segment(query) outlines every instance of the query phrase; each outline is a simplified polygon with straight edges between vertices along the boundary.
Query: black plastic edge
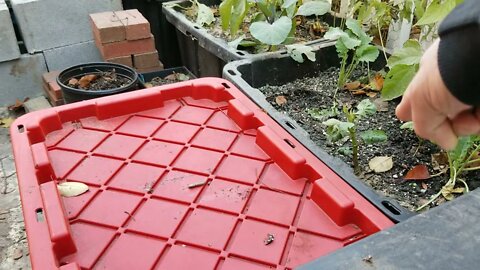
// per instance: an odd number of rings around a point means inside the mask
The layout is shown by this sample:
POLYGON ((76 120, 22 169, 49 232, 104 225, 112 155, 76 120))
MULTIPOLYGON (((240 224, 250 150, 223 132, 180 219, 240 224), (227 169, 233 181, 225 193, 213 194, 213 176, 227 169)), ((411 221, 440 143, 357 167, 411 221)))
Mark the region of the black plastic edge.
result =
MULTIPOLYGON (((174 5, 180 5, 188 3, 188 0, 178 0, 169 2, 163 4, 163 12, 167 20, 177 28, 182 33, 186 36, 191 38, 197 40, 199 45, 204 48, 213 53, 222 60, 226 62, 257 57, 273 57, 287 51, 285 50, 279 50, 274 52, 270 52, 254 54, 241 50, 232 49, 225 40, 215 37, 209 33, 206 29, 190 21, 180 12, 176 11, 174 5), (244 55, 239 55, 237 51, 241 51, 244 55)), ((320 39, 305 43, 307 45, 315 47, 329 41, 324 39, 320 39)), ((204 0, 199 2, 205 2, 204 0)))
MULTIPOLYGON (((310 139, 307 132, 296 123, 296 121, 278 111, 267 101, 265 96, 257 89, 253 87, 241 77, 242 75, 238 68, 243 65, 248 65, 256 61, 261 61, 266 58, 262 56, 236 61, 228 63, 224 68, 223 73, 223 77, 234 84, 259 106, 263 109, 278 123, 294 137, 304 146, 336 173, 345 181, 395 223, 401 222, 415 215, 413 212, 401 206, 395 200, 384 197, 378 194, 356 177, 349 165, 348 165, 340 159, 332 156, 327 153, 310 139), (392 206, 400 213, 396 214, 389 210, 384 204, 392 206), (232 75, 229 70, 235 72, 232 75)), ((330 42, 321 45, 319 49, 335 44, 330 42)), ((290 57, 283 55, 278 55, 275 57, 290 57)))
POLYGON ((155 77, 159 77, 163 78, 174 73, 182 73, 189 76, 191 80, 192 79, 196 79, 197 77, 185 67, 181 66, 179 67, 175 67, 162 70, 153 72, 140 73, 139 76, 141 83, 143 84, 148 81, 149 81, 155 77))

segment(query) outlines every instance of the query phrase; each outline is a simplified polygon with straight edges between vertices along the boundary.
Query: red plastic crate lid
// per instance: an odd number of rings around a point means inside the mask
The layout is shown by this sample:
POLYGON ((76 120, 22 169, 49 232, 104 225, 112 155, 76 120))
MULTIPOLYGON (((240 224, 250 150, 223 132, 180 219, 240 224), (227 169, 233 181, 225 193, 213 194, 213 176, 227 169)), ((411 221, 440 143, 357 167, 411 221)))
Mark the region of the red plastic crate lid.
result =
POLYGON ((67 105, 25 115, 12 124, 11 132, 32 264, 37 269, 194 269, 289 269, 331 252, 368 235, 391 226, 392 222, 315 157, 229 82, 220 79, 207 78, 67 105), (65 181, 83 182, 89 186, 89 191, 77 197, 60 197, 55 185, 65 181))

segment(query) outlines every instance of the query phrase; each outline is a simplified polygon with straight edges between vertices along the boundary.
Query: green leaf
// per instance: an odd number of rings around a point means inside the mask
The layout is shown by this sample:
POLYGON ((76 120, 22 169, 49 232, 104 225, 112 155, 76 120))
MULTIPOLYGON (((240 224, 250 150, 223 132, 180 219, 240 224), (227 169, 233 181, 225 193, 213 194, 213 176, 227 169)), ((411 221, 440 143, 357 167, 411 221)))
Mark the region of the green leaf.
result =
POLYGON ((341 36, 339 39, 343 44, 346 48, 350 49, 350 50, 355 48, 361 44, 361 40, 358 39, 349 35, 345 36, 341 36))
POLYGON ((344 36, 348 36, 349 35, 338 27, 330 27, 328 31, 324 34, 324 38, 328 40, 336 40, 340 37, 344 36))
POLYGON ((263 12, 266 17, 269 17, 273 15, 270 9, 269 8, 269 4, 267 0, 257 0, 256 3, 258 8, 263 12))
POLYGON ((310 108, 312 109, 307 109, 307 113, 313 118, 316 120, 323 121, 329 118, 334 117, 338 115, 338 111, 330 109, 324 109, 314 108, 310 108))
POLYGON ((377 47, 372 45, 363 45, 356 50, 356 55, 358 59, 358 61, 363 62, 374 62, 377 58, 379 55, 379 51, 377 47))
POLYGON ((365 143, 368 144, 372 144, 381 143, 387 141, 388 138, 385 132, 381 130, 368 130, 361 133, 360 132, 360 136, 365 143))
POLYGON ((235 36, 242 23, 246 15, 248 10, 247 7, 247 0, 235 0, 231 12, 232 10, 232 15, 230 21, 230 33, 235 36))
POLYGON ((326 132, 327 134, 327 139, 332 142, 338 141, 339 140, 349 135, 349 129, 354 128, 354 124, 349 122, 343 122, 336 119, 330 119, 322 123, 323 124, 327 126, 326 132))
POLYGON ((310 61, 314 62, 316 60, 316 56, 314 52, 313 51, 313 47, 302 44, 294 44, 290 45, 286 45, 286 48, 289 55, 296 61, 300 63, 304 63, 303 53, 310 61))
POLYGON ((297 3, 298 0, 285 0, 282 5, 281 7, 284 9, 286 9, 291 6, 297 3))
POLYGON ((228 46, 234 49, 237 49, 241 42, 245 39, 245 35, 241 35, 241 36, 232 41, 228 42, 228 46))
POLYGON ((465 161, 466 158, 470 148, 474 145, 474 136, 467 136, 463 137, 460 137, 454 150, 448 152, 449 159, 451 160, 455 168, 459 168, 461 163, 465 161))
POLYGON ((445 0, 441 4, 439 0, 434 0, 426 9, 423 15, 416 24, 417 25, 424 25, 433 24, 438 22, 443 19, 455 8, 456 4, 456 0, 445 0))
POLYGON ((199 3, 198 6, 198 10, 197 14, 196 23, 202 26, 205 25, 209 25, 215 21, 214 15, 211 9, 207 6, 199 3))
POLYGON ((339 148, 338 148, 336 152, 337 152, 342 155, 349 157, 352 156, 353 152, 351 147, 347 146, 343 146, 339 148))
MULTIPOLYGON (((286 13, 289 18, 294 18, 296 10, 297 10, 297 8, 296 4, 293 4, 285 8, 286 13)), ((296 0, 295 1, 296 3, 296 0)))
POLYGON ((373 103, 368 99, 363 99, 357 106, 357 111, 354 113, 359 117, 363 117, 367 116, 372 115, 376 112, 376 107, 374 103, 373 103))
POLYGON ((224 0, 220 3, 219 7, 219 11, 221 22, 222 27, 223 31, 226 31, 228 28, 230 24, 231 15, 232 15, 231 11, 233 3, 236 0, 224 0))
POLYGON ((418 70, 418 65, 406 65, 400 64, 394 66, 386 75, 383 87, 381 94, 383 99, 387 101, 402 96, 418 70))
POLYGON ((341 58, 348 57, 348 50, 349 50, 345 45, 342 40, 338 39, 335 45, 337 53, 338 53, 341 58))
POLYGON ((305 2, 299 7, 297 11, 296 16, 310 16, 314 15, 319 16, 323 15, 329 11, 331 7, 330 3, 325 0, 315 0, 313 1, 305 2))
POLYGON ((251 24, 250 28, 250 32, 253 37, 261 42, 265 44, 272 45, 278 45, 285 41, 286 37, 287 38, 292 27, 292 23, 291 19, 285 16, 282 16, 272 24, 265 22, 255 22, 251 24))
POLYGON ((412 121, 410 121, 403 123, 400 127, 400 129, 407 129, 411 131, 414 131, 414 125, 412 121))
POLYGON ((396 65, 402 64, 405 65, 412 65, 419 64, 423 53, 420 43, 415 40, 411 39, 406 41, 401 49, 395 50, 391 57, 387 60, 387 66, 391 68, 396 65))
POLYGON ((425 10, 425 9, 423 5, 424 0, 414 0, 414 6, 415 6, 414 10, 414 14, 418 21, 424 14, 425 10))
POLYGON ((362 44, 368 44, 372 39, 363 31, 362 27, 358 21, 354 19, 348 18, 350 19, 347 19, 345 25, 346 23, 347 28, 351 30, 353 34, 359 38, 362 42, 362 44))

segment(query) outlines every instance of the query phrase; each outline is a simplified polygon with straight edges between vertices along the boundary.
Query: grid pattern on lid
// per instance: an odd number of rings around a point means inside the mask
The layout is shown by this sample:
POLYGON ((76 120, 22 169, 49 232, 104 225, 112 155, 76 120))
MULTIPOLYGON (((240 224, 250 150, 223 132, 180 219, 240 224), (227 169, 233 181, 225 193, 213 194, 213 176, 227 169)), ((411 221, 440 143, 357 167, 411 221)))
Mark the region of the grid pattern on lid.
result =
POLYGON ((85 182, 91 189, 80 197, 62 198, 78 249, 76 254, 61 258, 63 262, 76 261, 80 267, 88 269, 187 269, 182 267, 230 269, 243 266, 253 269, 290 269, 342 246, 353 238, 365 235, 358 227, 350 225, 339 227, 308 198, 311 186, 305 179, 291 179, 256 143, 254 130, 243 131, 226 115, 225 102, 218 103, 208 100, 195 100, 190 98, 167 102, 164 107, 110 120, 103 121, 87 118, 59 139, 56 133, 48 150, 58 180, 85 182), (94 235, 98 238, 93 247, 88 248, 85 239, 94 235), (135 254, 137 249, 149 251, 135 254), (189 260, 181 259, 187 255, 189 260))

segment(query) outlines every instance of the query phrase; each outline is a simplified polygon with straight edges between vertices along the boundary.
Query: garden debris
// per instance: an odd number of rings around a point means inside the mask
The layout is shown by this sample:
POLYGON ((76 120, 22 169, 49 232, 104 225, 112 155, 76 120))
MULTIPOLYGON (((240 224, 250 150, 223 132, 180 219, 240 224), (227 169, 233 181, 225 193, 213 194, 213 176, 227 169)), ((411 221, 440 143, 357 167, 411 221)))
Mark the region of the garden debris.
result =
POLYGON ((0 127, 7 128, 9 128, 11 124, 15 121, 15 119, 10 117, 6 117, 8 118, 0 118, 0 127))
POLYGON ((131 79, 117 74, 114 68, 113 70, 107 71, 100 71, 96 74, 90 74, 82 76, 80 79, 75 78, 69 79, 68 86, 73 88, 93 91, 100 90, 105 90, 119 88, 127 85, 131 83, 131 79))
POLYGON ((86 88, 90 85, 92 81, 93 81, 98 77, 94 74, 89 74, 91 75, 86 75, 80 78, 80 80, 78 80, 78 85, 82 88, 86 88))
POLYGON ((264 244, 266 245, 270 245, 272 242, 273 244, 273 242, 275 238, 273 234, 268 233, 266 238, 264 240, 264 244))
POLYGON ((367 255, 366 257, 362 258, 362 262, 363 261, 370 264, 373 263, 373 259, 372 255, 367 255))
POLYGON ((78 182, 65 182, 57 185, 57 188, 61 196, 66 197, 73 197, 78 196, 88 191, 90 189, 89 188, 86 184, 78 182))
POLYGON ((188 188, 191 189, 205 185, 206 182, 198 182, 196 183, 192 183, 188 185, 188 188))
POLYGON ((388 102, 387 102, 382 98, 377 98, 373 100, 373 104, 374 103, 376 107, 378 112, 387 112, 388 110, 388 102))
POLYGON ((172 74, 168 75, 163 78, 160 77, 156 77, 152 78, 149 82, 145 83, 145 87, 150 88, 150 87, 159 86, 176 82, 180 82, 189 80, 190 76, 183 73, 179 73, 173 72, 172 74))
POLYGON ((369 162, 369 168, 375 172, 375 173, 379 173, 386 172, 392 169, 393 167, 393 161, 392 157, 384 156, 373 157, 369 162))
POLYGON ((17 98, 15 104, 8 106, 8 110, 11 111, 17 111, 23 108, 25 102, 29 100, 29 97, 26 98, 22 101, 18 99, 17 98))
POLYGON ((384 82, 384 78, 382 74, 381 73, 377 73, 371 78, 370 79, 369 86, 371 90, 377 91, 381 91, 383 87, 384 82))
POLYGON ((279 96, 277 96, 275 100, 276 104, 280 106, 281 106, 287 103, 287 100, 285 96, 281 95, 279 96))
POLYGON ((151 194, 153 191, 153 187, 152 189, 153 183, 151 182, 149 182, 145 184, 144 189, 148 194, 151 194))
POLYGON ((426 191, 428 189, 428 185, 424 182, 421 183, 422 189, 426 191))
POLYGON ((431 178, 431 176, 426 165, 422 164, 414 166, 411 170, 410 169, 407 173, 404 178, 404 180, 425 180, 431 178))
POLYGON ((360 81, 353 81, 355 82, 350 82, 345 84, 345 88, 350 91, 358 90, 359 89, 361 85, 360 81))
POLYGON ((20 248, 15 248, 13 251, 12 258, 15 260, 17 260, 23 257, 23 250, 20 248))
POLYGON ((446 152, 440 152, 431 155, 431 162, 434 170, 442 170, 444 167, 448 165, 448 157, 446 152))
POLYGON ((461 187, 455 188, 453 183, 442 187, 441 192, 442 196, 447 200, 449 201, 454 199, 455 198, 454 194, 460 194, 465 192, 465 188, 461 187))

